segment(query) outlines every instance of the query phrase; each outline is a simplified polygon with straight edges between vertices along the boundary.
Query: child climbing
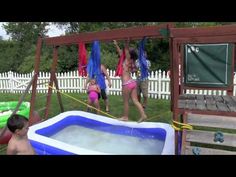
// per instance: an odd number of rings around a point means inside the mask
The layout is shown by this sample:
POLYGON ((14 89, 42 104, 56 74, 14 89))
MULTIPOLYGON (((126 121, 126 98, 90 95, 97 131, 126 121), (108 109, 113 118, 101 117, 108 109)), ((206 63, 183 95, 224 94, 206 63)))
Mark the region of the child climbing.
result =
POLYGON ((132 79, 131 75, 132 65, 131 66, 132 59, 138 59, 134 57, 136 56, 137 58, 137 55, 134 49, 132 49, 128 48, 128 42, 127 40, 126 44, 123 54, 122 51, 119 47, 116 41, 114 39, 114 43, 116 47, 118 53, 120 57, 119 65, 121 66, 121 69, 118 69, 121 71, 120 74, 122 81, 122 93, 124 104, 124 115, 119 119, 123 121, 128 121, 129 107, 129 100, 131 96, 131 98, 134 104, 137 108, 141 116, 138 122, 141 122, 148 118, 147 117, 142 106, 138 100, 137 93, 137 86, 136 81, 132 79), (123 59, 122 57, 123 55, 123 59))

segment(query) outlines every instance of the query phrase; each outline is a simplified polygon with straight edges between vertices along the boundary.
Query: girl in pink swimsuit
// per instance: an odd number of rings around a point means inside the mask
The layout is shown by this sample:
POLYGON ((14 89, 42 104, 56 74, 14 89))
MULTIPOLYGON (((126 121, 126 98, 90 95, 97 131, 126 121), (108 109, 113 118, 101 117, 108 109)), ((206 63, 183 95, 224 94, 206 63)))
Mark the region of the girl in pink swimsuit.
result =
MULTIPOLYGON (((101 91, 99 86, 100 85, 96 84, 96 80, 95 79, 91 79, 89 84, 87 92, 88 94, 88 105, 90 105, 90 106, 94 105, 97 109, 98 110, 100 110, 99 100, 98 99, 98 95, 99 95, 101 91)), ((87 110, 89 110, 89 106, 87 108, 87 110)), ((96 112, 99 113, 99 111, 96 112)))
MULTIPOLYGON (((128 121, 129 105, 129 98, 131 97, 132 100, 134 104, 137 108, 140 114, 140 118, 138 122, 141 122, 148 118, 147 117, 142 106, 138 100, 137 93, 137 88, 136 90, 137 84, 136 86, 136 81, 132 79, 131 75, 132 65, 132 59, 135 60, 137 55, 134 49, 128 49, 128 41, 126 44, 125 50, 125 54, 126 58, 124 60, 122 67, 122 77, 121 75, 122 83, 122 93, 124 104, 124 115, 119 120, 128 121)), ((116 47, 119 54, 120 56, 122 53, 122 52, 118 45, 116 41, 114 39, 114 43, 116 47)))

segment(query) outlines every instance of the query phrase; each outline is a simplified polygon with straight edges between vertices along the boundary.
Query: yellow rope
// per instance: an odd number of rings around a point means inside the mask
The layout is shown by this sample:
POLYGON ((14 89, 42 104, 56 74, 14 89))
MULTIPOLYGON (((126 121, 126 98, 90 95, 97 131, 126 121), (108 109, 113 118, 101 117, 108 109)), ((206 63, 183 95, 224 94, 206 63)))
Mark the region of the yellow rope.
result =
MULTIPOLYGON (((76 101, 80 102, 80 103, 96 110, 110 117, 117 119, 117 117, 115 117, 107 113, 97 109, 97 108, 94 107, 89 105, 86 103, 84 103, 84 102, 77 99, 71 96, 56 89, 56 88, 49 85, 47 86, 55 90, 68 97, 76 101)), ((145 119, 147 120, 150 120, 155 118, 160 117, 160 115, 156 115, 154 116, 153 116, 149 118, 145 119)))
POLYGON ((154 116, 149 117, 151 118, 144 119, 146 120, 150 120, 156 118, 160 118, 160 115, 156 115, 154 116))
POLYGON ((80 101, 80 100, 73 97, 58 90, 56 88, 49 85, 48 86, 48 87, 53 89, 62 94, 78 102, 84 105, 89 107, 90 108, 95 109, 95 110, 104 114, 112 118, 118 119, 117 118, 111 115, 96 108, 87 104, 87 103, 82 102, 84 101, 80 101))
POLYGON ((177 121, 172 120, 172 126, 175 130, 180 131, 184 129, 186 129, 193 130, 193 126, 189 124, 177 122, 177 121), (175 126, 174 124, 180 125, 180 127, 175 126))
POLYGON ((154 115, 146 119, 146 120, 150 120, 156 118, 161 118, 161 116, 163 116, 167 114, 167 113, 164 112, 164 113, 158 115, 154 115))
POLYGON ((177 131, 180 131, 182 129, 178 127, 177 127, 173 124, 170 125, 177 131))
MULTIPOLYGON (((181 123, 173 120, 171 125, 174 129, 178 131, 182 131, 183 129, 187 129, 191 130, 194 128, 189 124, 181 123), (180 125, 180 127, 178 127, 175 125, 174 124, 180 125)), ((145 120, 149 120, 157 117, 160 117, 160 115, 157 115, 153 116, 145 120)))
POLYGON ((172 122, 179 125, 187 126, 191 126, 192 125, 184 123, 178 122, 173 120, 172 122))

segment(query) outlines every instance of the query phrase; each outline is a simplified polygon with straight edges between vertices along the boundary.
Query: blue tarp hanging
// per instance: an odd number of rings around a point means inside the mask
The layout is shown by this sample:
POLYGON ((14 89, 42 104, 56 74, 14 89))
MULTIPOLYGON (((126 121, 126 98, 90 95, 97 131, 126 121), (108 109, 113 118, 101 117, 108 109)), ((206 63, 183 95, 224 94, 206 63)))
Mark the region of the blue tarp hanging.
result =
POLYGON ((92 49, 89 60, 87 67, 87 71, 89 75, 90 78, 95 78, 97 74, 98 75, 101 71, 100 70, 100 48, 99 43, 98 41, 94 41, 92 47, 92 49))
POLYGON ((145 46, 146 38, 145 36, 139 44, 139 58, 138 58, 140 66, 141 74, 141 79, 145 79, 144 78, 148 77, 148 69, 147 60, 147 56, 145 54, 145 46))
POLYGON ((92 78, 96 79, 97 84, 99 85, 101 89, 105 89, 106 87, 104 75, 101 72, 101 61, 100 50, 100 46, 99 41, 94 41, 92 46, 92 50, 91 53, 87 67, 87 71, 90 79, 92 78))

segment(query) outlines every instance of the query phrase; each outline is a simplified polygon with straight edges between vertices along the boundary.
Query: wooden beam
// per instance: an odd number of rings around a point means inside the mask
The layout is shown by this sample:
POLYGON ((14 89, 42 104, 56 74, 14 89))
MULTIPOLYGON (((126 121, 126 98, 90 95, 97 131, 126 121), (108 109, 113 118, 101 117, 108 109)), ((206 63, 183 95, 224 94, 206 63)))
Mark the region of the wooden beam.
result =
POLYGON ((121 29, 116 29, 107 31, 93 32, 83 33, 71 35, 57 37, 45 38, 44 40, 47 46, 48 45, 63 45, 78 44, 79 42, 90 43, 94 41, 94 40, 105 41, 120 40, 124 40, 129 38, 131 40, 137 39, 141 39, 146 36, 147 37, 163 38, 163 37, 160 32, 160 29, 169 29, 167 28, 174 26, 170 23, 168 24, 161 24, 157 26, 150 26, 136 27, 121 29))
POLYGON ((173 66, 174 68, 173 63, 173 59, 172 61, 173 55, 173 39, 171 38, 170 37, 169 44, 170 60, 170 66, 169 70, 170 74, 170 83, 171 91, 170 93, 171 97, 170 95, 171 101, 170 99, 171 103, 170 107, 172 112, 173 112, 174 108, 173 101, 174 100, 173 97, 174 90, 173 81, 173 77, 172 79, 173 73, 173 66))
POLYGON ((53 77, 54 77, 53 81, 54 79, 54 83, 57 91, 57 96, 60 108, 61 112, 64 112, 64 108, 62 102, 61 95, 59 91, 58 92, 59 89, 58 82, 55 72, 53 77))
POLYGON ((236 41, 236 34, 234 35, 217 36, 200 37, 187 37, 175 38, 175 39, 177 43, 188 44, 192 44, 196 43, 199 44, 203 43, 201 44, 220 43, 235 43, 236 41))
POLYGON ((178 118, 178 105, 179 89, 179 58, 178 53, 179 55, 178 48, 178 42, 177 44, 175 40, 173 40, 172 45, 172 66, 173 66, 171 70, 172 70, 171 75, 172 73, 171 78, 173 82, 173 97, 172 95, 173 101, 173 120, 177 120, 178 118))
POLYGON ((222 26, 206 27, 188 28, 171 28, 170 31, 170 37, 178 38, 181 37, 201 37, 218 36, 223 36, 232 35, 236 35, 236 25, 224 25, 226 26, 222 26))
POLYGON ((178 111, 179 114, 189 113, 196 114, 201 114, 214 115, 225 116, 236 117, 236 112, 221 111, 217 110, 218 111, 206 110, 202 110, 192 109, 192 110, 185 108, 179 108, 178 111))
POLYGON ((206 131, 194 130, 187 130, 186 133, 186 141, 188 142, 192 142, 206 144, 217 145, 221 146, 236 147, 236 135, 234 134, 227 133, 223 133, 224 137, 224 142, 221 143, 217 142, 214 141, 214 136, 215 132, 206 131))
MULTIPOLYGON (((231 151, 216 149, 210 148, 198 147, 200 150, 200 154, 198 155, 236 155, 236 152, 235 151, 231 151)), ((196 148, 196 146, 186 146, 185 148, 185 152, 184 150, 183 155, 194 155, 192 151, 193 151, 194 148, 196 148)))
POLYGON ((40 35, 37 41, 36 53, 35 57, 34 72, 34 77, 33 75, 34 79, 32 85, 32 91, 30 103, 30 109, 29 122, 30 126, 33 121, 33 116, 36 96, 37 82, 39 73, 40 61, 41 58, 40 58, 42 46, 42 38, 40 35))
POLYGON ((198 114, 193 114, 189 113, 188 116, 187 123, 192 125, 195 126, 212 127, 217 128, 234 129, 236 130, 236 119, 235 117, 225 116, 210 115, 198 114))
POLYGON ((48 92, 46 104, 46 108, 45 112, 44 119, 47 119, 49 114, 49 109, 51 101, 52 90, 53 84, 55 77, 54 77, 55 75, 58 62, 58 46, 54 46, 53 51, 53 61, 50 73, 50 78, 49 85, 50 87, 48 88, 48 92))

